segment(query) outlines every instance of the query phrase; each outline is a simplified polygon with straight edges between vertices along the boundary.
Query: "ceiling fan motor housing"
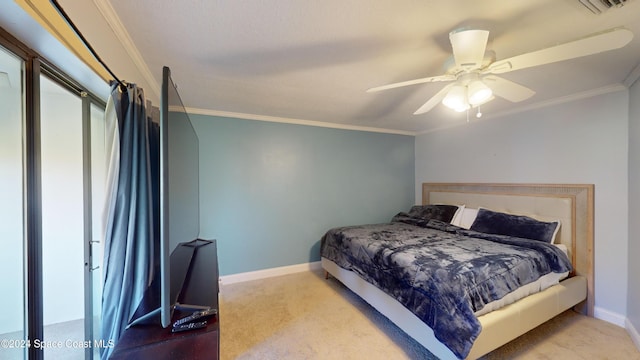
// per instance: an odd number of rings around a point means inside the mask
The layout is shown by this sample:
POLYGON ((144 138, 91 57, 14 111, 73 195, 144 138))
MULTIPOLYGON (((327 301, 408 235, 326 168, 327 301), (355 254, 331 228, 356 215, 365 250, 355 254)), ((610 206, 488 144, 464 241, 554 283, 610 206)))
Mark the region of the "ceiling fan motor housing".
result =
MULTIPOLYGON (((457 67, 455 59, 453 55, 452 55, 444 62, 443 66, 445 74, 457 76, 470 70, 467 68, 457 67)), ((496 55, 494 51, 490 50, 486 50, 482 61, 478 69, 483 69, 492 63, 496 61, 496 55)))

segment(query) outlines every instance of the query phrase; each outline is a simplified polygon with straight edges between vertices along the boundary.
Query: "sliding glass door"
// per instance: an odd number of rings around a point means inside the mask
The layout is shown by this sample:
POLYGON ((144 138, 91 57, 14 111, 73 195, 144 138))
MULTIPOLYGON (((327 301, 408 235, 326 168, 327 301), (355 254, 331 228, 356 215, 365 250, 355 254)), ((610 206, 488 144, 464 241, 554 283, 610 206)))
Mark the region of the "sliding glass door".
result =
MULTIPOLYGON (((106 162, 104 151, 104 107, 81 93, 75 92, 46 76, 39 76, 39 154, 30 154, 40 158, 39 172, 29 176, 39 177, 41 200, 41 244, 31 244, 41 247, 42 288, 34 287, 31 296, 41 294, 43 337, 27 342, 27 315, 25 308, 29 294, 26 268, 28 242, 25 235, 26 198, 25 143, 25 61, 0 46, 0 218, 2 222, 0 229, 0 267, 2 294, 0 301, 1 314, 0 329, 0 360, 27 358, 28 344, 32 347, 38 344, 57 344, 43 349, 42 354, 47 359, 85 359, 98 358, 99 349, 94 346, 93 339, 98 338, 101 294, 102 224, 101 220, 106 162)), ((39 261, 30 257, 29 261, 39 261)))
POLYGON ((84 349, 78 347, 84 340, 84 225, 83 175, 82 99, 45 76, 40 77, 41 173, 42 195, 42 255, 44 343, 65 344, 44 349, 45 359, 67 358, 80 359, 84 358, 84 349))
POLYGON ((0 359, 19 359, 25 357, 26 351, 24 346, 25 332, 25 308, 26 292, 25 288, 24 233, 24 216, 25 212, 24 201, 24 112, 23 87, 24 61, 0 46, 0 222, 0 267, 2 294, 0 298, 1 319, 0 324, 0 359))
POLYGON ((42 61, 39 56, 0 29, 0 290, 0 359, 99 359, 100 330, 102 239, 102 212, 106 174, 104 102, 82 90, 81 86, 42 61))
POLYGON ((99 349, 93 341, 99 334, 99 308, 101 297, 101 264, 102 224, 101 220, 106 159, 104 152, 104 110, 91 103, 83 93, 78 94, 45 76, 41 76, 40 85, 41 118, 40 122, 41 136, 42 230, 43 304, 44 342, 64 345, 60 347, 52 347, 44 350, 45 359, 88 359, 98 354, 99 349))

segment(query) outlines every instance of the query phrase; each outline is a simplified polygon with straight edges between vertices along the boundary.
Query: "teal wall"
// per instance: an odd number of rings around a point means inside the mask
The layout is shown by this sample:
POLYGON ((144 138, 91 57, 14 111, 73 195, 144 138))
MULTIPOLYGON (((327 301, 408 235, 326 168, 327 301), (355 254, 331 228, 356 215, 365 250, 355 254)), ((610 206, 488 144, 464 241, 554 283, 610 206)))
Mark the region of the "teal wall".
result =
POLYGON ((319 240, 330 227, 368 223, 386 222, 399 211, 406 211, 414 203, 414 137, 410 136, 336 129, 199 115, 190 115, 199 138, 200 150, 200 238, 217 238, 220 273, 226 275, 310 262, 319 260, 319 240))

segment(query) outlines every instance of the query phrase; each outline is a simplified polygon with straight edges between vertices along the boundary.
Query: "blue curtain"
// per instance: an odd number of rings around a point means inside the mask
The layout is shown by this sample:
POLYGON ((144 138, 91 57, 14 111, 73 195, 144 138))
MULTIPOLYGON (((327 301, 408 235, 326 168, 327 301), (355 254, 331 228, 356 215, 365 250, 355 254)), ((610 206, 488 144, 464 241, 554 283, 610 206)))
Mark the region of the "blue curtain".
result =
MULTIPOLYGON (((117 342, 128 324, 153 276, 154 252, 157 239, 159 222, 157 208, 158 187, 157 164, 159 155, 157 132, 147 114, 143 90, 132 84, 128 84, 126 88, 114 82, 111 87, 111 95, 107 105, 106 116, 107 125, 112 124, 112 132, 108 143, 112 144, 108 179, 105 218, 105 232, 102 307, 102 338, 107 341, 112 340, 117 342)), ((113 349, 104 348, 100 358, 107 360, 113 349)))

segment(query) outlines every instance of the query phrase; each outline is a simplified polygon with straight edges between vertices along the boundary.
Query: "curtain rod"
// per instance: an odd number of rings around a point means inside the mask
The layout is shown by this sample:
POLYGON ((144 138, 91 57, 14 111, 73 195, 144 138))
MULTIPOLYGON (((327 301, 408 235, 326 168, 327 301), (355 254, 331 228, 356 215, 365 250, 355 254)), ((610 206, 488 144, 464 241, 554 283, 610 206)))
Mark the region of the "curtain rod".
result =
POLYGON ((51 3, 65 20, 84 44, 93 56, 113 78, 125 89, 127 88, 126 83, 120 80, 106 64, 99 56, 67 14, 59 4, 56 0, 50 0, 51 3))

